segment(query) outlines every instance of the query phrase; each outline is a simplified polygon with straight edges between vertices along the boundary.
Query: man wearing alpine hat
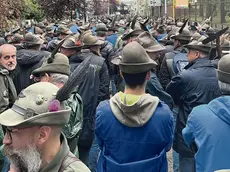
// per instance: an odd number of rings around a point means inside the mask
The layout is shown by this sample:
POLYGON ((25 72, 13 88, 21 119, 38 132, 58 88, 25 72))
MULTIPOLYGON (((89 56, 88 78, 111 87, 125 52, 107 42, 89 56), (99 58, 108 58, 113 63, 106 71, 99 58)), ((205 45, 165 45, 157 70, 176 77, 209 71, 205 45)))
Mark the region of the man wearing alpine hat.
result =
POLYGON ((65 101, 61 100, 59 92, 58 93, 59 88, 52 84, 45 82, 40 82, 32 85, 28 87, 19 94, 18 98, 12 107, 12 108, 0 114, 0 123, 5 134, 3 142, 4 146, 4 152, 11 163, 11 171, 24 172, 67 172, 89 172, 88 168, 70 152, 65 136, 61 132, 64 125, 68 123, 70 115, 71 109, 65 105, 65 101))

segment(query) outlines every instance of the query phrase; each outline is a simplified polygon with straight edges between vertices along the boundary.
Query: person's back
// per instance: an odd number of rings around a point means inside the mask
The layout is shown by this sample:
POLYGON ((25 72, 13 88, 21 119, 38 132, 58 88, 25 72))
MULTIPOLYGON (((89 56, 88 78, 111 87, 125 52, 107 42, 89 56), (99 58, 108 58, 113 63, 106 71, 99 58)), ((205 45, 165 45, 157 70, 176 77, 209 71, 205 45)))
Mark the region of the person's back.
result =
POLYGON ((155 171, 166 172, 168 169, 167 165, 166 152, 170 150, 173 136, 173 120, 172 113, 167 105, 161 102, 158 97, 155 97, 145 93, 146 84, 150 77, 150 70, 156 67, 157 63, 150 58, 143 47, 135 41, 126 45, 123 50, 123 54, 119 65, 121 72, 121 74, 125 81, 125 88, 124 93, 120 92, 116 94, 109 100, 100 103, 97 109, 96 116, 96 126, 95 133, 101 152, 98 163, 98 171, 103 172, 107 171, 112 172, 123 172, 140 171, 150 172, 155 171))
POLYGON ((13 80, 18 94, 19 94, 21 90, 34 83, 30 78, 32 71, 38 68, 42 65, 43 62, 45 57, 47 57, 50 53, 45 51, 41 51, 31 50, 22 49, 17 51, 17 60, 18 64, 14 73, 14 77, 13 80))
POLYGON ((195 107, 189 115, 186 126, 183 130, 183 135, 185 143, 189 146, 195 141, 198 149, 195 156, 196 162, 196 172, 207 172, 230 168, 229 159, 230 152, 229 148, 230 140, 229 136, 230 128, 230 110, 229 106, 230 102, 230 72, 229 68, 230 64, 230 55, 225 55, 220 59, 218 63, 217 76, 219 88, 222 94, 223 95, 213 100, 207 104, 195 107))
POLYGON ((75 75, 74 70, 88 57, 90 57, 90 66, 88 72, 81 85, 79 86, 78 91, 79 95, 82 97, 83 105, 83 126, 82 131, 80 135, 79 142, 78 147, 79 145, 79 150, 80 158, 84 163, 88 163, 88 153, 92 144, 94 139, 95 121, 95 115, 96 107, 98 106, 99 102, 109 98, 109 79, 108 70, 104 60, 102 57, 96 55, 89 50, 85 50, 85 51, 79 54, 74 55, 69 58, 71 75, 75 75))
MULTIPOLYGON (((186 125, 192 126, 189 124, 192 123, 194 133, 195 137, 195 141, 198 148, 198 151, 195 156, 196 162, 196 172, 208 172, 222 169, 226 169, 230 168, 229 159, 230 152, 229 148, 230 140, 229 136, 230 128, 230 110, 229 106, 230 102, 230 96, 224 96, 213 100, 209 104, 205 105, 197 106, 199 107, 194 108, 190 115, 188 121, 190 122, 186 125), (189 120, 192 119, 192 121, 189 120)), ((186 140, 188 140, 185 133, 186 140)), ((185 132, 183 129, 183 134, 185 132)))
POLYGON ((100 138, 107 138, 102 140, 98 139, 99 146, 103 148, 101 154, 99 161, 98 171, 117 171, 126 172, 135 170, 138 171, 167 171, 167 167, 166 152, 170 150, 172 142, 173 126, 173 122, 172 113, 166 104, 159 102, 159 99, 148 94, 134 97, 134 96, 125 94, 120 92, 114 96, 111 100, 107 100, 99 105, 97 111, 97 120, 96 135, 100 138), (127 104, 125 104, 124 96, 126 98, 127 104), (129 120, 125 120, 125 118, 129 118, 129 120), (102 165, 104 163, 107 165, 102 165), (139 118, 141 118, 139 122, 139 118))

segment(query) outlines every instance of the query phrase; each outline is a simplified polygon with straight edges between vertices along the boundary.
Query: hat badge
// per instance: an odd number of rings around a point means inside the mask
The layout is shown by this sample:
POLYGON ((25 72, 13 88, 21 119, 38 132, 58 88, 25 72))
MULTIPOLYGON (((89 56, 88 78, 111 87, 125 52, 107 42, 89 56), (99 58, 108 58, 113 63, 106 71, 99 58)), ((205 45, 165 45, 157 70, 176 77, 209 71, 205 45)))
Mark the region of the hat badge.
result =
POLYGON ((37 105, 41 105, 44 101, 44 96, 40 95, 39 94, 36 98, 36 103, 37 105))

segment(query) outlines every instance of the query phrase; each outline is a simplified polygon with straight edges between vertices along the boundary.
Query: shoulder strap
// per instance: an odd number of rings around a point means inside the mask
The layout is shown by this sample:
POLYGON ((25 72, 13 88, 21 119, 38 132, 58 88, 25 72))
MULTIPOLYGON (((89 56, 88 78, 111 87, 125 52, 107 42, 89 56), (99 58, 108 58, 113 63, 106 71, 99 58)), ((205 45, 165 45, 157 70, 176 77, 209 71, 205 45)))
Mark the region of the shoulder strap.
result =
POLYGON ((166 53, 166 57, 165 55, 166 59, 166 64, 168 68, 169 73, 171 78, 176 74, 174 74, 173 65, 173 57, 179 52, 176 51, 174 51, 170 53, 166 53))
POLYGON ((58 172, 62 172, 73 163, 77 161, 81 161, 71 153, 69 153, 64 159, 58 172))

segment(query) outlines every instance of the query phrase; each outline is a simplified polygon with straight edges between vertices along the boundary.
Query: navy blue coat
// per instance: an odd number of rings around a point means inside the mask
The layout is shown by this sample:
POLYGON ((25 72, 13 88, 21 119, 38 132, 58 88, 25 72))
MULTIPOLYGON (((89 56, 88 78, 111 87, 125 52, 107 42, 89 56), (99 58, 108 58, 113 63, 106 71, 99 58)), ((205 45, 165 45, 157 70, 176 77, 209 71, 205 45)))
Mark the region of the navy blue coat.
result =
POLYGON ((221 94, 216 76, 216 71, 215 66, 212 61, 207 58, 199 58, 189 63, 182 72, 177 75, 173 77, 171 81, 167 87, 166 90, 172 97, 174 99, 174 103, 179 106, 179 110, 176 121, 176 126, 175 130, 174 143, 173 147, 175 151, 184 156, 189 157, 193 157, 195 152, 196 152, 196 148, 194 144, 189 148, 187 146, 184 141, 182 134, 183 127, 185 128, 188 116, 194 107, 203 104, 208 104, 212 100, 220 96, 221 94))

